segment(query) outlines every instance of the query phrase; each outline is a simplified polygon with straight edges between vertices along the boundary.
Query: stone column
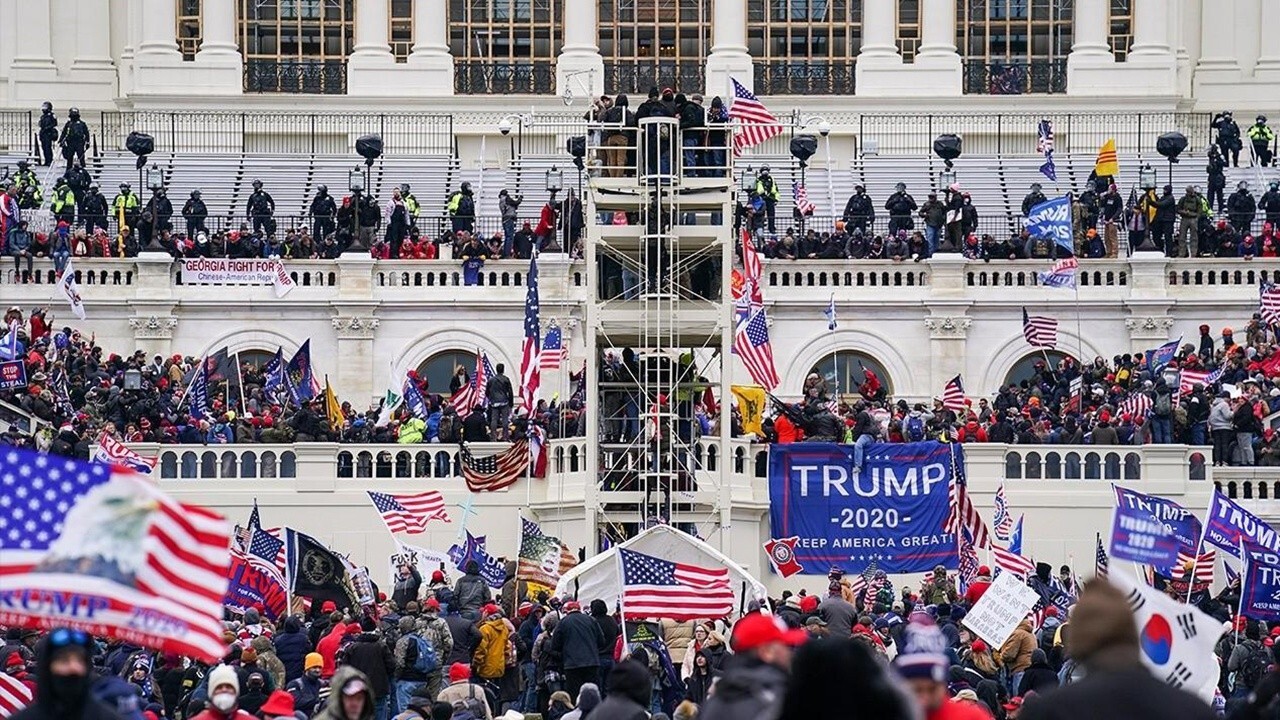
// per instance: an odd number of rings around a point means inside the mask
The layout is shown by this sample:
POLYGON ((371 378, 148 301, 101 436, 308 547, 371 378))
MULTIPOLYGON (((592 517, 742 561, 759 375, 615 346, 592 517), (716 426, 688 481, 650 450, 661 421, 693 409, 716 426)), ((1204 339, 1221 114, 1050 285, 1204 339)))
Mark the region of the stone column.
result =
POLYGON ((952 0, 924 0, 922 7, 922 41, 915 58, 915 64, 920 65, 924 64, 960 68, 961 62, 955 43, 956 33, 956 3, 952 0))
POLYGON ((201 25, 202 42, 196 57, 197 62, 203 62, 222 57, 233 56, 238 63, 240 56, 236 36, 236 19, 235 0, 204 0, 202 12, 201 25))
MULTIPOLYGON (((961 314, 953 315, 944 315, 937 314, 924 318, 924 324, 930 335, 930 380, 926 387, 939 388, 952 378, 964 373, 968 330, 972 324, 972 319, 961 314)), ((970 395, 980 395, 984 393, 984 389, 967 384, 966 393, 970 395)), ((953 308, 959 312, 963 312, 962 308, 953 308)), ((952 308, 941 308, 944 312, 952 308)))
POLYGON ((448 95, 454 93, 454 65, 448 42, 448 21, 446 0, 414 0, 413 17, 414 43, 408 61, 408 67, 416 74, 411 83, 421 92, 432 95, 448 95))
POLYGON ((1273 83, 1280 82, 1280 47, 1277 47, 1274 38, 1275 29, 1280 27, 1280 3, 1273 0, 1262 0, 1259 20, 1257 28, 1260 38, 1260 54, 1254 69, 1254 81, 1273 83))
POLYGON ((75 18, 76 28, 76 52, 71 67, 73 73, 81 73, 85 71, 115 73, 110 47, 111 42, 109 2, 83 2, 78 4, 75 18))
POLYGON ((1125 324, 1131 337, 1130 352, 1143 352, 1168 342, 1169 331, 1174 322, 1173 317, 1158 315, 1139 316, 1135 315, 1126 319, 1125 324))
POLYGON ((368 314, 366 308, 347 308, 352 314, 339 314, 331 319, 337 337, 338 357, 342 358, 335 381, 335 391, 342 397, 353 398, 352 405, 360 408, 367 398, 373 398, 373 341, 380 323, 379 319, 368 314))
POLYGON ((863 4, 863 42, 858 59, 859 68, 869 59, 876 65, 893 64, 902 64, 902 59, 896 41, 896 2, 873 2, 863 4))
POLYGON ((10 76, 15 83, 33 83, 54 81, 57 73, 52 54, 52 32, 50 0, 33 0, 29 2, 25 1, 15 3, 15 44, 10 76))
POLYGON ((222 94, 217 86, 206 83, 204 77, 190 71, 192 64, 184 62, 176 41, 176 4, 171 2, 146 2, 140 9, 140 34, 133 61, 134 67, 131 95, 165 95, 222 94))
POLYGON ((1201 47, 1200 58, 1196 68, 1196 88, 1205 80, 1222 82, 1239 81, 1241 72, 1241 67, 1237 59, 1235 43, 1236 22, 1223 20, 1236 18, 1237 0, 1204 0, 1201 15, 1201 47))
POLYGON ((389 44, 390 11, 388 0, 358 0, 355 4, 355 21, 353 50, 349 58, 352 63, 367 64, 387 64, 395 62, 389 44))
POLYGON ((1074 40, 1068 60, 1069 67, 1073 64, 1087 61, 1090 65, 1114 63, 1113 51, 1108 42, 1109 26, 1109 0, 1076 0, 1073 23, 1074 40))
POLYGON ((181 62, 182 58, 176 40, 176 4, 169 2, 147 3, 142 12, 141 24, 142 32, 136 55, 140 58, 145 55, 157 60, 181 62))
POLYGON ((1170 44, 1168 15, 1171 5, 1170 0, 1134 0, 1134 40, 1128 58, 1133 59, 1152 57, 1162 60, 1172 55, 1172 49, 1170 44))
POLYGON ((750 89, 754 87, 754 70, 747 46, 747 0, 713 0, 713 25, 712 48, 706 64, 706 96, 719 96, 730 99, 733 95, 731 77, 750 89))
MULTIPOLYGON (((172 354, 172 340, 175 329, 178 323, 178 318, 171 315, 159 314, 143 315, 129 318, 128 322, 134 333, 137 348, 145 350, 147 354, 148 359, 157 354, 168 357, 172 354)), ((162 313, 163 309, 151 308, 162 313)), ((168 309, 172 311, 172 305, 168 309)))

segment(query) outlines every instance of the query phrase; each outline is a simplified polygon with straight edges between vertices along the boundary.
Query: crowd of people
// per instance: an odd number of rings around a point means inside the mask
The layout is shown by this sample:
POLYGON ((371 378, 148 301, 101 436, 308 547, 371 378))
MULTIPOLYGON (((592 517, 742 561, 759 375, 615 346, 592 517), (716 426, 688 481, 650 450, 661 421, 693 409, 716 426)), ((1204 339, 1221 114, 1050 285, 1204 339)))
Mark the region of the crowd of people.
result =
POLYGON ((941 565, 914 587, 895 588, 882 571, 860 586, 834 569, 822 594, 786 592, 766 605, 753 600, 740 617, 687 620, 624 618, 604 600, 553 597, 516 579, 513 561, 500 588, 490 588, 472 560, 452 585, 442 569, 427 579, 407 564, 397 568, 390 594, 365 607, 341 607, 330 599, 270 622, 260 606, 226 614, 223 657, 214 664, 63 629, 45 633, 13 627, 2 635, 3 673, 32 690, 35 701, 14 720, 114 719, 143 720, 424 720, 501 720, 539 716, 547 720, 812 720, 865 717, 881 720, 1035 720, 1051 718, 1265 718, 1280 686, 1274 639, 1280 630, 1232 614, 1238 582, 1215 596, 1199 592, 1194 604, 1228 627, 1214 649, 1221 670, 1212 704, 1151 675, 1141 662, 1139 632, 1126 593, 1101 577, 1083 585, 1065 565, 1058 576, 1043 562, 1026 581, 1047 609, 1027 616, 998 648, 987 643, 963 622, 993 583, 985 565, 963 591, 941 565))

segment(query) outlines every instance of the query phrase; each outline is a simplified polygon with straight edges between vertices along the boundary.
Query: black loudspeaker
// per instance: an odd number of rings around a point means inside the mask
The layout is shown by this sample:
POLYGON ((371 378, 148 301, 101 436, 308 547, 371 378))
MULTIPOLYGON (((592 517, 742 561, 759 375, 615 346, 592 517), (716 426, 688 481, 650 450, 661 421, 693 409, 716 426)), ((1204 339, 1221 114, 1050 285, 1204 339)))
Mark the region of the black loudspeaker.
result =
POLYGON ((1178 162, 1178 157, 1186 148, 1188 144, 1187 138, 1181 133, 1175 131, 1159 136, 1156 143, 1156 149, 1159 154, 1165 157, 1172 163, 1178 162))
POLYGON ((936 155, 949 163, 962 155, 962 140, 957 134, 944 134, 937 137, 933 143, 933 150, 936 155))
POLYGON ((817 149, 817 138, 812 135, 797 135, 790 140, 790 152, 794 158, 798 160, 803 167, 807 164, 807 160, 815 154, 817 149))
POLYGON ((136 165, 136 169, 141 169, 147 162, 147 157, 154 151, 155 147, 154 138, 149 134, 133 131, 126 137, 126 148, 137 156, 136 165))
POLYGON ((368 135, 360 136, 356 141, 355 147, 357 154, 364 158, 366 166, 372 166, 373 162, 383 154, 383 143, 382 138, 378 135, 370 134, 368 135))
POLYGON ((566 149, 569 154, 576 158, 583 158, 586 154, 586 140, 585 136, 574 136, 568 138, 566 142, 566 149))

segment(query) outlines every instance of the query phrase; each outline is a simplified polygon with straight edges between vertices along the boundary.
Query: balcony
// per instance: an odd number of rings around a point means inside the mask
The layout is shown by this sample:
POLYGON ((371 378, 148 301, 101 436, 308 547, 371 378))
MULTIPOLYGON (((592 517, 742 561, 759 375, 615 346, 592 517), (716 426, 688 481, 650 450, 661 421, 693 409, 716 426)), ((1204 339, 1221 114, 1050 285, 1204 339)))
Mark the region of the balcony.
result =
POLYGON ((463 95, 498 95, 529 94, 542 95, 555 93, 556 71, 554 62, 518 62, 458 61, 454 67, 455 93, 463 95))
POLYGON ((968 94, 991 95, 1046 94, 1061 94, 1067 91, 1067 69, 1065 60, 1036 60, 1030 61, 969 59, 964 61, 964 92, 968 94))
POLYGON ((851 96, 855 93, 855 62, 831 63, 816 61, 808 63, 786 62, 754 62, 754 79, 756 91, 759 95, 828 95, 851 96))
POLYGON ((346 93, 347 77, 347 67, 344 60, 327 61, 279 60, 249 58, 244 64, 244 92, 249 93, 286 93, 340 95, 346 93))

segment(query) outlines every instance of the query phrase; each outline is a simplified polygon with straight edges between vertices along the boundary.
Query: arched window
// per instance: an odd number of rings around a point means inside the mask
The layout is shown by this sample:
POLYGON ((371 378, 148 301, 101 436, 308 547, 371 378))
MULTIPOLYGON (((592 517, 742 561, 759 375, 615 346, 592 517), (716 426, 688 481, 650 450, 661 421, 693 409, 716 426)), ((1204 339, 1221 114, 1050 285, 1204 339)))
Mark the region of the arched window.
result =
POLYGON ((818 374, 826 380, 828 392, 843 396, 858 393, 861 386, 866 379, 865 370, 871 370, 879 380, 887 395, 892 396, 894 392, 891 379, 882 364, 871 356, 860 351, 844 350, 823 357, 809 372, 818 374))
POLYGON ((447 397, 449 393, 450 381, 458 366, 465 368, 469 378, 474 371, 476 359, 475 353, 461 350, 448 350, 433 355, 417 367, 418 374, 427 380, 429 392, 440 394, 447 397))
POLYGON ((260 370, 274 358, 276 353, 272 351, 257 349, 251 350, 243 350, 236 353, 237 361, 242 368, 248 367, 256 370, 260 370))
POLYGON ((1003 380, 1003 385, 1020 384, 1024 381, 1029 380, 1035 373, 1037 363, 1046 363, 1046 353, 1048 358, 1048 366, 1055 369, 1060 361, 1066 358, 1068 354, 1050 349, 1047 353, 1041 352, 1032 353, 1027 355, 1014 364, 1003 380))

